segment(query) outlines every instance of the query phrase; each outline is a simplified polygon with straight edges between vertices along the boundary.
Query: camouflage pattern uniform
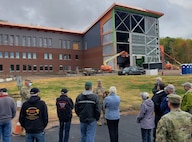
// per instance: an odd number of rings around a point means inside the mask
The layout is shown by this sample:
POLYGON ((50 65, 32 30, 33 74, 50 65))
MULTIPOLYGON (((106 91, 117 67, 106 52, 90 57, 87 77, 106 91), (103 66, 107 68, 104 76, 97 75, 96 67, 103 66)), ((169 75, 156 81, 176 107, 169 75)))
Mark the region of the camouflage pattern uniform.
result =
POLYGON ((192 114, 192 89, 189 89, 185 94, 183 97, 181 105, 181 109, 184 111, 188 112, 192 114))
MULTIPOLYGON (((105 89, 103 87, 99 86, 93 90, 93 93, 97 95, 99 100, 100 106, 103 113, 103 118, 105 115, 105 109, 103 105, 103 101, 105 97, 104 94, 105 96, 104 92, 105 94, 105 89)), ((100 118, 98 122, 98 125, 102 125, 101 119, 101 115, 100 114, 100 118)), ((104 122, 106 125, 106 121, 104 117, 104 122)))
POLYGON ((169 113, 163 116, 160 120, 157 127, 156 136, 156 142, 192 142, 192 115, 186 112, 182 111, 178 108, 174 110, 173 110, 169 113))
POLYGON ((20 91, 20 95, 22 100, 22 104, 23 103, 29 99, 30 97, 30 92, 31 88, 26 86, 24 86, 20 91))

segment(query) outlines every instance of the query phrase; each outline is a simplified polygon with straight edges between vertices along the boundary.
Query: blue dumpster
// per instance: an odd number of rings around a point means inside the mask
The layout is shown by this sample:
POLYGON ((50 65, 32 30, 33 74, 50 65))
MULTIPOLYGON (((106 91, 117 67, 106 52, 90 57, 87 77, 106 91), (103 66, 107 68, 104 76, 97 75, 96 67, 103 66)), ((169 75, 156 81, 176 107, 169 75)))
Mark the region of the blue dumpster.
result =
POLYGON ((187 73, 187 64, 182 64, 182 75, 188 74, 187 73))

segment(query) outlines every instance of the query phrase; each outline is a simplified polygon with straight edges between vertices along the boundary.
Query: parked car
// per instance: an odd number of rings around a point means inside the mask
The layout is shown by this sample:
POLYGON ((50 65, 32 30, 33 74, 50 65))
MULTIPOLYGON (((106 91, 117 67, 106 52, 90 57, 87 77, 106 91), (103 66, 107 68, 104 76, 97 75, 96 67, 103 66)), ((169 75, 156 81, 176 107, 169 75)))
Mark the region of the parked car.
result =
POLYGON ((145 69, 141 68, 143 67, 133 66, 129 66, 131 67, 125 67, 123 70, 119 71, 118 70, 118 75, 141 75, 145 74, 145 69))

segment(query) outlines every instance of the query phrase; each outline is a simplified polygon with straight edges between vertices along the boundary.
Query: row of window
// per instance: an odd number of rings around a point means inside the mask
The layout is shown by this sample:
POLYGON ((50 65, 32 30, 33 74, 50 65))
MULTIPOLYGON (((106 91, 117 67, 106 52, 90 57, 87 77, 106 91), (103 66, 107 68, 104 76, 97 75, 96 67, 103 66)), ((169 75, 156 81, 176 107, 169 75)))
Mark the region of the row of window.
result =
MULTIPOLYGON (((37 47, 56 47, 52 45, 54 44, 53 43, 51 38, 45 38, 41 37, 37 38, 37 37, 26 36, 12 35, 4 34, 0 34, 0 45, 4 45, 19 46, 37 47)), ((70 49, 71 49, 71 41, 69 40, 59 39, 59 48, 70 49)), ((73 45, 72 46, 73 50, 80 50, 80 41, 73 41, 73 45)))
MULTIPOLYGON (((20 52, 0 52, 0 58, 8 58, 15 59, 13 58, 19 59, 20 57, 20 52)), ((38 54, 29 52, 25 53, 27 52, 22 52, 22 59, 37 59, 37 55, 38 54)), ((66 54, 62 55, 64 54, 59 54, 59 60, 70 60, 72 59, 71 54, 66 54)), ((52 53, 44 53, 44 59, 47 60, 47 59, 52 60, 53 58, 53 57, 52 53)), ((75 59, 79 59, 79 56, 77 55, 75 55, 75 59)))
MULTIPOLYGON (((16 72, 14 71, 18 72, 22 71, 25 72, 30 71, 37 72, 38 68, 39 70, 40 71, 48 71, 52 72, 53 70, 53 66, 51 65, 39 65, 39 67, 36 66, 38 65, 23 65, 15 64, 17 65, 12 64, 11 66, 10 64, 10 72, 16 72)), ((60 65, 59 68, 60 71, 64 70, 65 71, 71 70, 71 66, 64 65, 60 65)), ((3 71, 3 66, 4 65, 0 64, 0 71, 3 71)))

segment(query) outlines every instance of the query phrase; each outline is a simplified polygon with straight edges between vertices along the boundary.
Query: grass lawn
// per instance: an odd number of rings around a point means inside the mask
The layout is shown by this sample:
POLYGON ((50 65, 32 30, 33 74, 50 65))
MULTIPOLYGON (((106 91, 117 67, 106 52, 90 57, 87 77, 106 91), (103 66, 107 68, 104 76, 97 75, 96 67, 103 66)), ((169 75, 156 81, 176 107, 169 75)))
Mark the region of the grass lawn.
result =
MULTIPOLYGON (((74 103, 77 96, 77 95, 83 91, 84 91, 84 85, 86 81, 92 81, 93 85, 93 88, 96 87, 98 79, 102 80, 103 86, 108 90, 110 86, 116 86, 117 90, 117 94, 120 96, 121 100, 120 108, 122 112, 127 111, 139 110, 140 105, 141 103, 141 99, 139 95, 140 93, 145 91, 149 93, 151 93, 150 94, 152 98, 152 93, 151 91, 154 85, 156 76, 148 76, 144 75, 136 76, 119 76, 116 75, 112 76, 88 76, 66 77, 42 77, 44 78, 32 76, 28 77, 29 78, 33 81, 33 83, 32 87, 38 87, 40 90, 40 95, 41 99, 45 101, 48 107, 49 115, 50 118, 55 118, 57 117, 56 112, 55 101, 56 97, 60 96, 60 92, 61 88, 66 87, 69 91, 69 97, 73 98, 74 103)), ((179 95, 183 95, 185 92, 181 84, 187 81, 192 82, 192 75, 189 75, 185 76, 162 76, 163 82, 166 84, 173 84, 176 88, 176 93, 179 95)), ((19 93, 18 89, 16 85, 16 81, 12 81, 14 82, 10 82, 0 83, 1 87, 6 87, 8 90, 10 95, 11 94, 19 93)), ((25 79, 23 76, 23 80, 25 79)))

